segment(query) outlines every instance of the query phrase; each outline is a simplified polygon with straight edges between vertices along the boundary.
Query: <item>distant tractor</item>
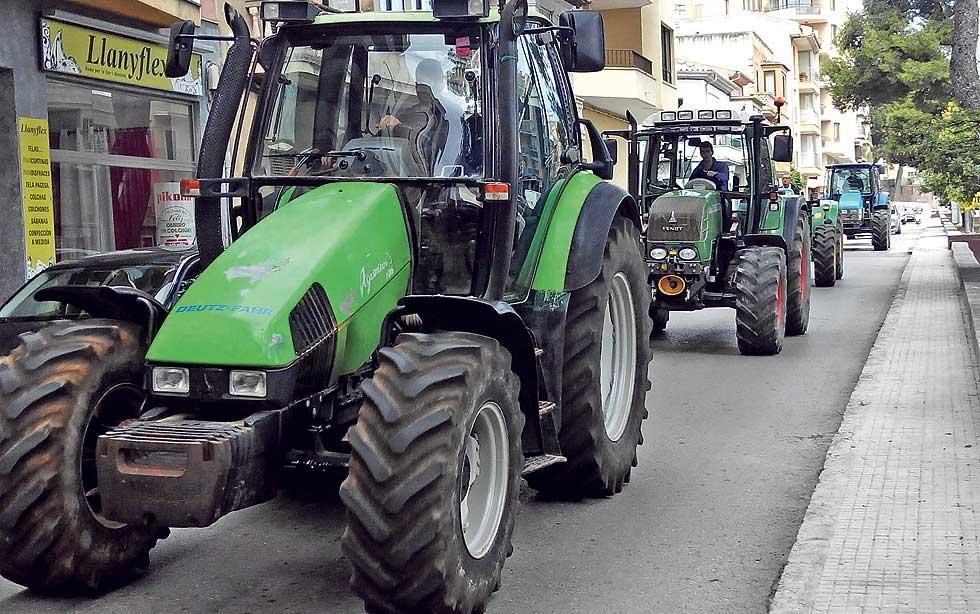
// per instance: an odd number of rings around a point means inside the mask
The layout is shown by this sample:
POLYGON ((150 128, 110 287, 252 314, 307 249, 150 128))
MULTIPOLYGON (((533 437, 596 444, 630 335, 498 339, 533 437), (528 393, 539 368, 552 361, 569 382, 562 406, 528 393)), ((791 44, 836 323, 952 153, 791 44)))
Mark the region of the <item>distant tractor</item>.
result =
POLYGON ((843 242, 844 232, 841 220, 839 206, 837 201, 826 199, 822 199, 811 208, 812 232, 812 255, 815 285, 819 287, 833 287, 839 279, 843 277, 844 270, 843 257, 843 242))
POLYGON ((891 211, 889 194, 881 189, 879 165, 865 163, 832 165, 827 167, 829 174, 829 199, 838 203, 844 234, 849 238, 870 237, 874 251, 887 251, 891 246, 891 211))
POLYGON ((770 125, 760 114, 743 120, 730 110, 685 110, 659 112, 643 128, 613 134, 630 138, 631 189, 637 193, 646 219, 644 251, 655 296, 651 308, 654 332, 665 329, 671 311, 691 311, 711 307, 735 308, 739 352, 751 355, 773 355, 781 351, 784 335, 804 335, 809 321, 811 270, 811 236, 807 204, 800 195, 779 193, 773 161, 792 161, 792 138, 786 126, 770 125), (691 178, 708 143, 715 159, 724 163, 730 174, 730 179, 691 178))

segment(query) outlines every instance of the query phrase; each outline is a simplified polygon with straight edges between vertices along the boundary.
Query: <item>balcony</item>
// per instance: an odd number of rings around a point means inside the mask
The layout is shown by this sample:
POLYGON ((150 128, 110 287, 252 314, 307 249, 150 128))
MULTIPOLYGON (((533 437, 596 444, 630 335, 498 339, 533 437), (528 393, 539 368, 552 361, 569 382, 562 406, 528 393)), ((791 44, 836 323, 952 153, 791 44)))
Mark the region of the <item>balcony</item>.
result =
POLYGON ((818 71, 807 69, 800 69, 798 76, 799 87, 799 91, 802 92, 819 93, 822 83, 820 75, 818 71))
POLYGON ((822 174, 823 170, 823 166, 821 156, 818 152, 808 151, 804 151, 800 153, 798 163, 799 169, 802 174, 807 175, 822 174))
POLYGON ((825 6, 818 0, 765 0, 763 4, 763 11, 769 13, 775 13, 780 16, 801 21, 805 23, 820 23, 828 21, 828 14, 835 11, 825 6))
POLYGON ((824 138, 822 140, 823 154, 837 163, 844 163, 853 162, 854 150, 853 146, 847 148, 842 141, 824 138))
POLYGON ((628 109, 641 121, 654 112, 663 108, 661 104, 661 85, 653 75, 653 61, 632 49, 606 49, 606 68, 598 73, 578 73, 573 75, 576 96, 598 108, 623 117, 628 109))
POLYGON ((799 113, 799 127, 801 134, 808 134, 821 135, 821 122, 817 113, 811 109, 802 109, 799 113))
POLYGON ((595 0, 588 5, 589 10, 607 10, 620 9, 639 8, 647 5, 652 4, 653 0, 595 0))

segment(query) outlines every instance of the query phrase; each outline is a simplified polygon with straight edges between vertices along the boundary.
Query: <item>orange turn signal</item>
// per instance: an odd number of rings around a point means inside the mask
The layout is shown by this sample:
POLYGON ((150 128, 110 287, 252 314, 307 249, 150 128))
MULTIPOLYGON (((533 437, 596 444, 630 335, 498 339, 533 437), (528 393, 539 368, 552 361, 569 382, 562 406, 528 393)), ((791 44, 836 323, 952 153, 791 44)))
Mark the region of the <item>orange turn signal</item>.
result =
POLYGON ((684 292, 686 285, 684 278, 676 275, 667 275, 659 279, 657 286, 660 293, 667 296, 676 296, 684 292))
POLYGON ((180 181, 180 191, 182 196, 187 197, 200 197, 200 179, 185 179, 180 181))

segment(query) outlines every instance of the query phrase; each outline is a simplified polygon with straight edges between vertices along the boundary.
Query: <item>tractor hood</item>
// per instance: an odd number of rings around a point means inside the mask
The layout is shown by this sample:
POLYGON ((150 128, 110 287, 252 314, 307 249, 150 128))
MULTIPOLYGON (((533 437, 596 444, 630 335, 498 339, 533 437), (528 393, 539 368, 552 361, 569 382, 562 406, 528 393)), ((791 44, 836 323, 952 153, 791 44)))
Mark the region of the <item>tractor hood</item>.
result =
POLYGON ((313 343, 327 336, 336 335, 336 354, 346 361, 366 360, 378 345, 382 319, 406 291, 411 257, 405 215, 395 188, 388 184, 344 182, 320 186, 283 205, 229 246, 203 271, 170 312, 149 349, 147 359, 150 363, 277 368, 289 365, 313 343), (357 327, 357 320, 378 319, 357 327))
POLYGON ((706 239, 706 234, 716 218, 719 228, 721 215, 720 202, 720 194, 715 191, 692 190, 684 189, 665 194, 657 198, 651 206, 647 232, 648 242, 698 242, 706 239))
POLYGON ((843 192, 840 196, 838 203, 840 209, 846 210, 863 208, 864 204, 864 198, 860 192, 843 192))

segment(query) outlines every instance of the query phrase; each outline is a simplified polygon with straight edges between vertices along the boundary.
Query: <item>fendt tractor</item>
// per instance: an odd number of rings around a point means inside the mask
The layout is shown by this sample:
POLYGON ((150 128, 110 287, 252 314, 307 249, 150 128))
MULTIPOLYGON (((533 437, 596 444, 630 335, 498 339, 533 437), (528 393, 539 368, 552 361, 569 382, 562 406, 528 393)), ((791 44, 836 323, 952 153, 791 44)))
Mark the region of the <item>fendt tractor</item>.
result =
POLYGON ((891 244, 891 207, 889 194, 881 190, 879 165, 864 163, 831 165, 827 167, 829 179, 828 200, 837 201, 844 234, 849 238, 870 237, 874 251, 887 251, 891 244))
MULTIPOLYGON (((197 240, 204 269, 169 312, 140 290, 63 286, 36 293, 36 299, 66 301, 94 316, 28 333, 0 367, 0 574, 33 590, 96 589, 121 583, 149 563, 148 552, 173 527, 200 527, 276 496, 282 471, 347 470, 339 492, 348 514, 341 546, 353 569, 351 585, 369 612, 460 613, 483 612, 509 555, 522 475, 534 489, 558 498, 606 497, 621 491, 635 465, 648 381, 650 294, 640 244, 640 210, 628 192, 611 184, 612 157, 595 126, 578 117, 568 74, 604 68, 603 23, 599 12, 568 11, 553 21, 517 0, 493 8, 485 1, 432 0, 432 12, 338 13, 301 1, 263 1, 260 12, 276 34, 255 43, 243 18, 226 4, 232 42, 200 147, 198 177, 181 185, 195 200, 197 240), (222 174, 228 148, 239 165, 231 178, 222 174), (247 95, 256 112, 239 111, 247 95), (585 137, 594 159, 582 158, 585 137)), ((175 79, 186 73, 196 38, 191 21, 174 25, 166 73, 175 79)))
POLYGON ((787 127, 769 124, 761 115, 741 119, 733 110, 705 110, 663 111, 647 120, 645 126, 615 135, 629 137, 631 166, 630 190, 637 194, 647 221, 644 251, 654 292, 651 314, 654 331, 665 329, 671 311, 691 311, 711 307, 727 307, 736 309, 737 346, 742 354, 771 355, 781 351, 784 335, 801 335, 807 331, 810 306, 811 235, 806 201, 798 195, 780 193, 775 183, 773 161, 792 161, 792 138, 787 127), (691 177, 699 166, 701 150, 709 150, 727 169, 731 178, 691 177))
POLYGON ((817 287, 833 287, 839 279, 843 278, 844 268, 844 253, 843 246, 844 234, 838 202, 830 199, 821 199, 811 205, 812 252, 814 282, 817 287))

